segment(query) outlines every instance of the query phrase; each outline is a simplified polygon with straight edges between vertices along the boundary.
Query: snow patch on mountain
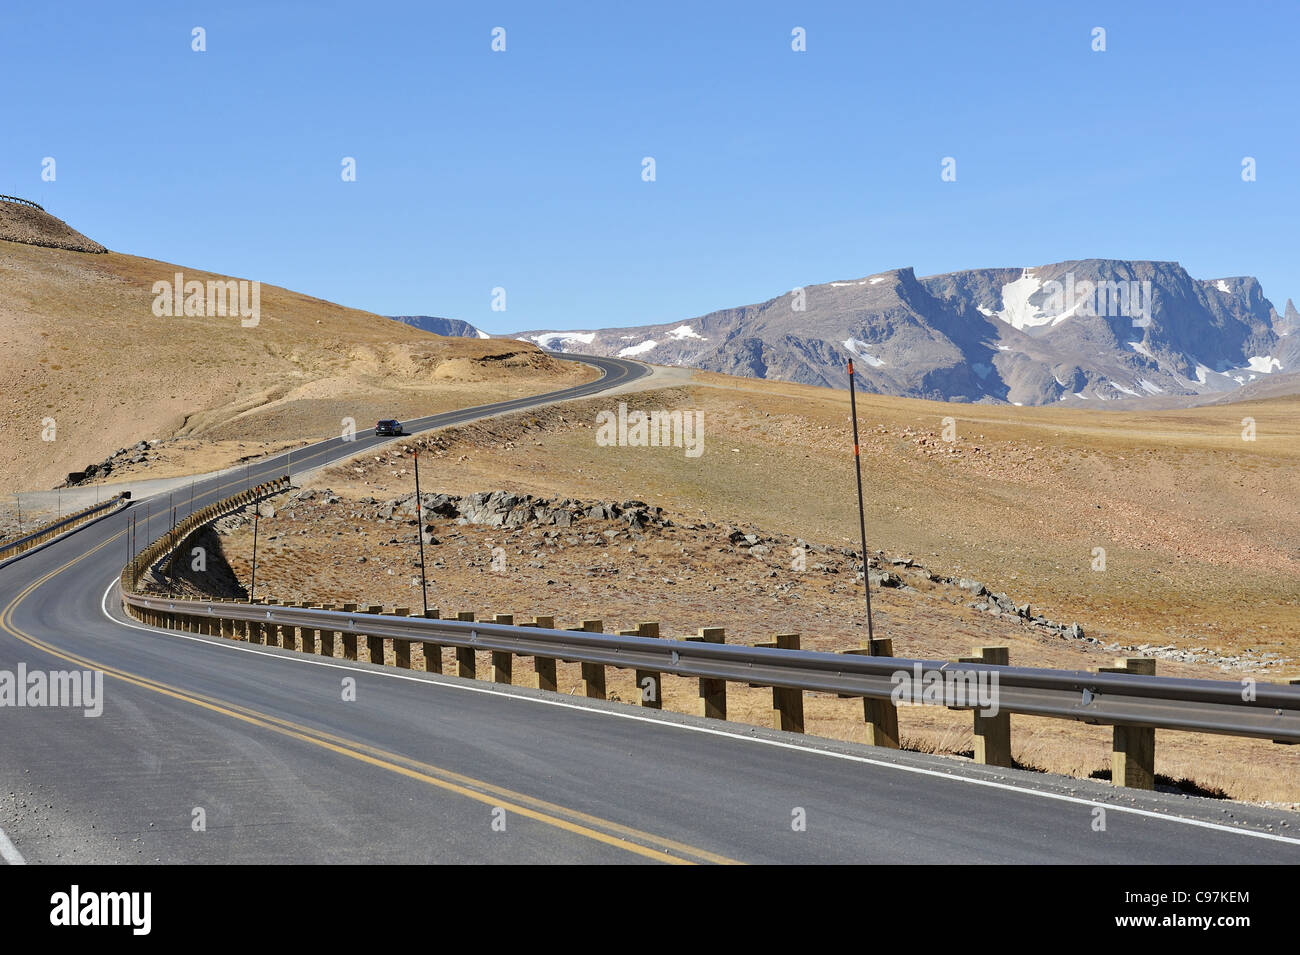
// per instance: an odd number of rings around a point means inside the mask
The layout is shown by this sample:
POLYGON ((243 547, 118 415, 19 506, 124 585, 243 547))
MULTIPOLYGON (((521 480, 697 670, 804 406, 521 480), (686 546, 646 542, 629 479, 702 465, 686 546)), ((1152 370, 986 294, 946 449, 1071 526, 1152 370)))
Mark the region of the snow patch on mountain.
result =
POLYGON ((618 351, 617 357, 633 357, 637 355, 643 354, 656 348, 658 343, 654 340, 648 340, 635 345, 626 347, 618 351))
MULTIPOLYGON (((1019 330, 1047 325, 1055 326, 1075 314, 1084 303, 1083 298, 1074 303, 1066 310, 1058 314, 1043 311, 1029 299, 1043 288, 1043 282, 1026 268, 1021 278, 1002 286, 1002 308, 995 316, 1019 330)), ((988 314, 981 306, 980 312, 988 314)))
POLYGON ((1030 297, 1040 289, 1042 284, 1039 279, 1029 274, 1029 270, 1025 270, 1021 278, 1002 286, 1002 309, 996 313, 998 318, 1018 329, 1037 326, 1049 323, 1052 316, 1045 316, 1029 301, 1030 297))
POLYGON ((886 363, 882 360, 871 355, 866 351, 870 346, 865 342, 856 339, 850 338, 841 343, 850 353, 866 362, 870 367, 883 367, 886 363))
MULTIPOLYGON (((566 344, 570 342, 576 342, 589 345, 595 340, 596 332, 585 333, 577 332, 551 332, 533 336, 533 340, 540 347, 546 349, 551 348, 552 342, 560 342, 566 344)), ((564 350, 562 345, 560 350, 564 350)))
POLYGON ((1254 371, 1264 373, 1271 373, 1276 370, 1281 372, 1282 366, 1280 361, 1270 356, 1251 356, 1248 361, 1248 367, 1254 371))

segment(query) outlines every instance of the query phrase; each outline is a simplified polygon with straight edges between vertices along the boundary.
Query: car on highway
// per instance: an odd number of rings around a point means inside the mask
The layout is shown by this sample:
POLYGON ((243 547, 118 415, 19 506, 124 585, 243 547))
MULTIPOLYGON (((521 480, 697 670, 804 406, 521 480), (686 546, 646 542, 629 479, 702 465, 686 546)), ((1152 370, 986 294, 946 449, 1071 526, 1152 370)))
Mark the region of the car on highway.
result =
POLYGON ((403 428, 401 422, 393 419, 386 419, 378 421, 375 427, 374 432, 376 436, 399 435, 404 434, 403 428))

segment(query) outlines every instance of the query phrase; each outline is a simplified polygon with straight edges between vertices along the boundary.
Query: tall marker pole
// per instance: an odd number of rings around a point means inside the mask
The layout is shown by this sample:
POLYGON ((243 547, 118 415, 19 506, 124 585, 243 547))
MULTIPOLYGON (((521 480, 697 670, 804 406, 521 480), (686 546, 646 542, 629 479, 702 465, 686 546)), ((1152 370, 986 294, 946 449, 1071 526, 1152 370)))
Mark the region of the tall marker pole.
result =
MULTIPOLYGON (((169 593, 173 595, 176 575, 176 559, 177 555, 176 550, 179 546, 179 542, 176 538, 177 522, 177 510, 175 505, 171 505, 171 529, 169 532, 169 549, 172 551, 169 563, 171 573, 168 578, 169 593)), ((169 495, 169 502, 172 500, 169 495)))
POLYGON ((860 534, 864 565, 864 586, 866 601, 869 646, 874 650, 874 635, 869 582, 869 563, 866 544, 864 502, 860 458, 860 450, 856 404, 853 364, 851 358, 848 363, 848 369, 853 435, 853 447, 859 508, 860 534))
POLYGON ((424 614, 428 617, 427 586, 423 539, 424 529, 422 499, 420 493, 418 461, 418 451, 413 451, 415 476, 417 513, 417 532, 419 545, 422 593, 424 614))
POLYGON ((258 533, 259 510, 255 508, 254 519, 254 535, 250 586, 249 593, 249 604, 253 603, 256 581, 256 560, 258 533))

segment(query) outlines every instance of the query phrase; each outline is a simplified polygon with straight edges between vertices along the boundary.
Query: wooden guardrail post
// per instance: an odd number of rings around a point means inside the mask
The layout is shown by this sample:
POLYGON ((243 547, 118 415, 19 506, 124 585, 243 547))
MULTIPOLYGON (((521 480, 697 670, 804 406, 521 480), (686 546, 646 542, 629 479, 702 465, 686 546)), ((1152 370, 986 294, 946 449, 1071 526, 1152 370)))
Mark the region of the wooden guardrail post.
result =
MULTIPOLYGON (((495 650, 490 653, 493 670, 493 682, 508 685, 513 683, 513 655, 508 651, 499 651, 495 650)), ((496 624, 507 625, 513 625, 514 620, 513 615, 505 614, 497 614, 494 621, 496 624)))
MULTIPOLYGON (((1113 729, 1112 782, 1116 785, 1153 791, 1155 783, 1155 729, 1150 727, 1115 725, 1113 729)), ((1098 673, 1128 673, 1154 676, 1156 669, 1155 658, 1126 657, 1116 659, 1116 665, 1112 667, 1096 668, 1098 673)))
MULTIPOLYGON (((321 629, 317 631, 319 636, 319 651, 321 655, 333 658, 335 649, 336 631, 321 629)), ((331 611, 335 609, 332 604, 321 604, 319 609, 331 611)))
MULTIPOLYGON (((295 626, 288 624, 281 624, 280 628, 281 646, 285 649, 296 651, 298 649, 297 630, 295 626)), ((301 603, 297 604, 286 602, 283 606, 290 607, 301 606, 301 603)))
MULTIPOLYGON (((457 647, 455 655, 457 663, 458 675, 463 678, 476 679, 476 659, 473 647, 457 647)), ((469 611, 457 612, 457 621, 473 622, 475 618, 474 613, 469 611)))
MULTIPOLYGON (((268 623, 263 627, 263 634, 265 645, 272 647, 279 647, 279 628, 276 624, 268 623)), ((276 599, 267 598, 264 602, 267 606, 278 606, 280 602, 276 599)))
MULTIPOLYGON (((1297 745, 1296 741, 1274 739, 1273 743, 1280 745, 1297 745)), ((1292 678, 1286 681, 1288 685, 1300 685, 1300 678, 1292 678)))
MULTIPOLYGON (((582 687, 585 697, 593 699, 607 699, 607 669, 605 664, 581 662, 580 667, 582 687)), ((583 620, 579 631, 598 633, 603 632, 603 621, 598 619, 583 620)))
MULTIPOLYGON (((394 638, 393 642, 394 648, 395 666, 399 668, 411 669, 411 640, 394 638)), ((392 615, 403 617, 409 616, 409 608, 400 607, 392 610, 392 615)))
MULTIPOLYGON (((872 745, 896 749, 900 748, 897 708, 891 699, 863 698, 865 720, 868 745, 872 745)), ((892 657, 892 638, 876 638, 872 640, 863 640, 861 648, 841 651, 846 654, 879 657, 892 657)))
MULTIPOLYGON (((422 646, 426 672, 439 674, 443 674, 442 645, 425 642, 422 646)), ((440 619, 440 611, 436 609, 431 609, 423 613, 425 619, 440 619)))
MULTIPOLYGON (((310 627, 303 627, 299 629, 301 641, 301 649, 304 654, 316 654, 318 629, 310 627)), ((319 609, 319 605, 306 602, 299 602, 298 606, 305 609, 319 609)))
MULTIPOLYGON (((779 729, 791 732, 804 733, 804 703, 803 692, 800 688, 773 687, 774 726, 779 729)), ((778 649, 799 650, 801 641, 799 633, 776 634, 775 641, 778 649)))
MULTIPOLYGON (((358 637, 356 633, 341 632, 343 659, 353 661, 358 660, 358 637)), ((351 614, 358 612, 358 604, 353 602, 343 603, 341 610, 351 614)))
MULTIPOLYGON (((772 686, 773 703, 772 708, 774 728, 791 732, 804 733, 804 720, 803 691, 797 688, 780 687, 772 686)), ((757 647, 777 649, 798 650, 801 642, 799 633, 777 634, 772 641, 754 645, 757 647)))
MULTIPOLYGON (((384 638, 367 634, 366 638, 369 663, 384 664, 384 638)), ((370 605, 365 612, 371 615, 378 615, 383 614, 383 607, 379 605, 370 605)))
MULTIPOLYGON (((636 683, 639 693, 641 705, 649 708, 662 709, 662 676, 661 672, 642 670, 637 669, 635 675, 636 683)), ((635 632, 637 636, 652 638, 660 638, 660 625, 656 622, 641 622, 635 632)))
MULTIPOLYGON (((993 716, 983 716, 979 708, 974 708, 974 760, 982 764, 1009 768, 1013 766, 1011 746, 1010 713, 1001 709, 993 716)), ((974 648, 971 656, 958 658, 957 662, 1007 666, 1009 662, 1009 646, 987 646, 974 648)))
MULTIPOLYGON (((891 699, 864 699, 864 719, 867 724, 867 744, 896 749, 900 748, 900 739, 897 708, 891 699)), ((892 657, 892 638, 877 638, 866 642, 869 656, 884 657, 892 657)))
MULTIPOLYGON (((558 692, 558 685, 557 662, 556 658, 534 656, 534 684, 536 688, 553 692, 558 692)), ((535 616, 533 623, 524 625, 536 628, 551 630, 555 628, 555 621, 553 616, 535 616)))
MULTIPOLYGON (((722 679, 708 678, 699 679, 699 714, 707 718, 726 719, 726 681, 722 679)), ((698 628, 696 637, 688 637, 686 641, 722 644, 725 643, 725 627, 698 628)))
MULTIPOLYGON (((252 644, 261 645, 263 641, 262 623, 256 619, 248 621, 247 626, 248 641, 252 644)), ((255 607, 261 606, 262 602, 261 598, 254 598, 249 600, 249 605, 255 607)))

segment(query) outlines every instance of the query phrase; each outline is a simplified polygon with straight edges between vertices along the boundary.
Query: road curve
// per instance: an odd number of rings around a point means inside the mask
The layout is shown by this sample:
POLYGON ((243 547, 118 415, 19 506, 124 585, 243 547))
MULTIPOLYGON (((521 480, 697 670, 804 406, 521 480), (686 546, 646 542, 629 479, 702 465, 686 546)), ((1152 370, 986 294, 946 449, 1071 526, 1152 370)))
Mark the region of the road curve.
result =
MULTIPOLYGON (((956 760, 891 752, 615 704, 352 663, 145 627, 121 614, 115 581, 126 558, 124 526, 145 509, 140 503, 0 570, 0 670, 98 668, 105 672, 103 715, 91 719, 74 710, 0 707, 0 820, 6 861, 51 862, 721 863, 800 862, 1048 863, 1053 862, 1300 862, 1294 816, 1198 799, 1117 791, 1106 784, 973 766, 956 760), (342 686, 355 680, 355 700, 345 701, 342 686)), ((580 357, 605 372, 601 379, 568 390, 409 421, 411 431, 462 423, 480 417, 600 393, 645 375, 645 365, 608 358, 580 357)), ((286 472, 284 455, 196 484, 194 508, 286 472)), ((363 431, 351 443, 332 438, 293 453, 294 472, 340 460, 384 442, 363 431)), ((164 516, 156 512, 142 542, 164 532, 164 516)))

